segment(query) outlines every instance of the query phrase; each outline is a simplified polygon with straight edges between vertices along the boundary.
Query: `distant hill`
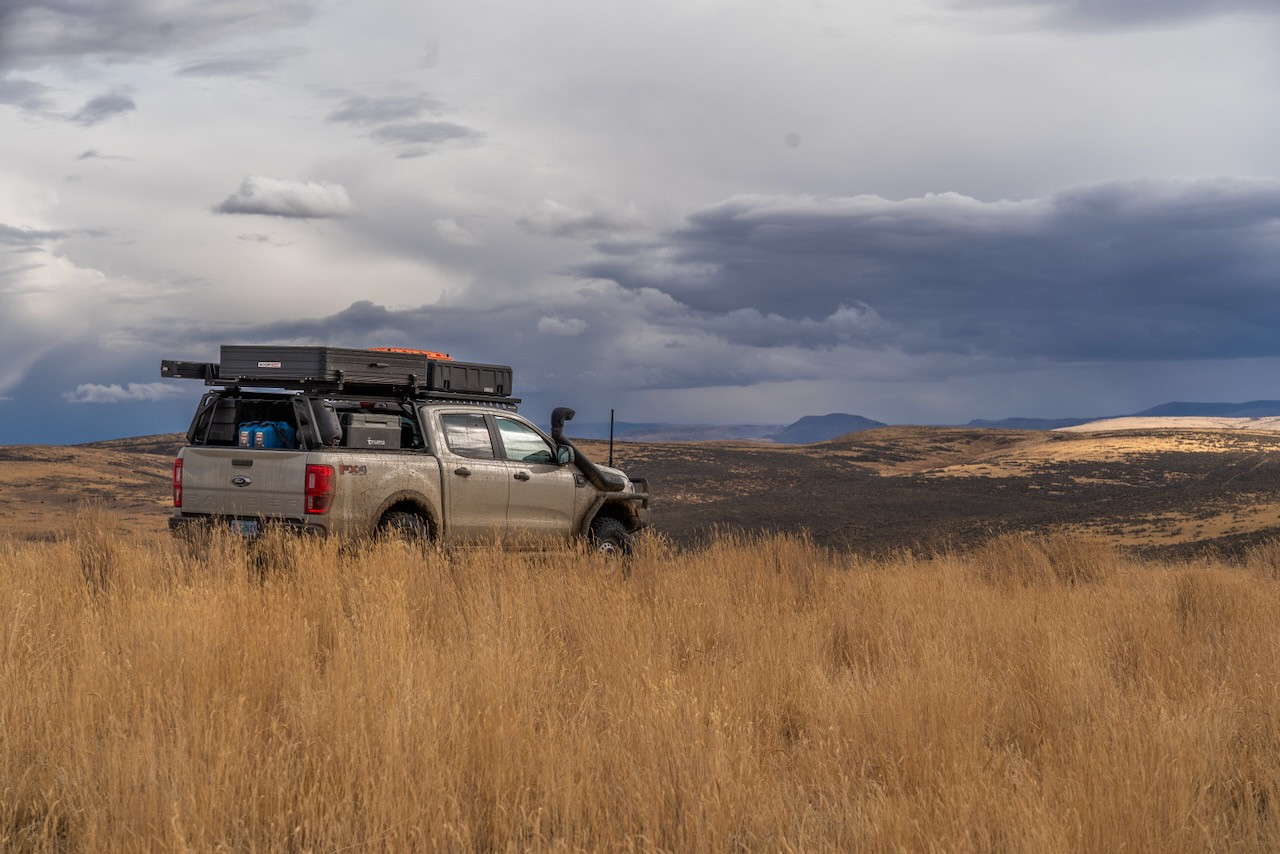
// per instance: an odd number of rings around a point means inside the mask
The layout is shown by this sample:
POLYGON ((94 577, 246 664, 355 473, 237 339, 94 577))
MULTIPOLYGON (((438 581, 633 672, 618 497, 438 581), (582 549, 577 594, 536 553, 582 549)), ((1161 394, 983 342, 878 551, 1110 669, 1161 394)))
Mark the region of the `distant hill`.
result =
MULTIPOLYGON (((672 442, 693 441, 758 440, 790 444, 808 444, 825 441, 850 433, 887 426, 883 423, 860 416, 843 413, 833 413, 821 416, 805 416, 790 425, 723 425, 615 422, 614 429, 615 440, 625 442, 672 442)), ((566 426, 566 433, 571 437, 583 439, 607 439, 609 434, 609 422, 572 422, 566 426)))
MULTIPOLYGON (((614 436, 616 441, 635 442, 709 441, 742 439, 757 439, 766 440, 773 434, 783 429, 784 425, 714 425, 620 422, 614 424, 614 436)), ((609 422, 569 422, 564 430, 569 437, 580 439, 609 439, 609 422)), ((544 424, 543 429, 550 429, 544 424)))
POLYGON ((805 416, 770 437, 773 441, 788 444, 808 444, 830 440, 847 434, 888 426, 884 423, 860 416, 843 413, 833 413, 821 416, 805 416))
POLYGON ((187 441, 184 433, 172 433, 105 440, 81 444, 80 447, 101 449, 129 453, 175 456, 187 441))

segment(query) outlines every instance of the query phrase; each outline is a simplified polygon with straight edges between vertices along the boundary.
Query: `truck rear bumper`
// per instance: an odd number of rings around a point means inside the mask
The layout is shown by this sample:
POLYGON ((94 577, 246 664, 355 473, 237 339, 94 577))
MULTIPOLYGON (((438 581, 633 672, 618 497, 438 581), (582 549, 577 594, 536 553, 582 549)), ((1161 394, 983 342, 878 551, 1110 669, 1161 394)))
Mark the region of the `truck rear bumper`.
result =
POLYGON ((190 533, 198 529, 207 529, 217 527, 228 529, 251 536, 259 534, 266 528, 272 528, 300 534, 324 536, 328 533, 324 526, 310 523, 303 520, 283 518, 260 519, 256 518, 240 518, 228 516, 202 514, 198 515, 171 516, 168 521, 170 532, 174 534, 190 533))

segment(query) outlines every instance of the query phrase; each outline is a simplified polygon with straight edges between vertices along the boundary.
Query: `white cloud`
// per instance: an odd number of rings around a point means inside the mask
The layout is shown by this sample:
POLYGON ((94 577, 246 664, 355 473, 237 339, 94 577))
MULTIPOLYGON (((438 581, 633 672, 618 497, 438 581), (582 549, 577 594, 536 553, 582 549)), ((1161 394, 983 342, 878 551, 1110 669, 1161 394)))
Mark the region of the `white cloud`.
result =
POLYGON ((185 394, 190 394, 188 390, 174 385, 158 383, 130 383, 125 386, 118 384, 103 385, 99 384, 80 384, 75 390, 63 393, 64 399, 71 403, 91 403, 108 404, 143 401, 154 401, 185 394))
POLYGON ((226 214, 256 214, 300 219, 341 217, 353 213, 353 206, 345 188, 341 185, 322 182, 313 182, 257 176, 249 176, 244 179, 239 190, 214 208, 216 212, 226 214))
POLYGON ((550 199, 541 199, 518 222, 530 232, 557 237, 599 237, 636 230, 644 226, 644 218, 636 204, 620 205, 612 202, 600 201, 588 207, 575 207, 550 199))

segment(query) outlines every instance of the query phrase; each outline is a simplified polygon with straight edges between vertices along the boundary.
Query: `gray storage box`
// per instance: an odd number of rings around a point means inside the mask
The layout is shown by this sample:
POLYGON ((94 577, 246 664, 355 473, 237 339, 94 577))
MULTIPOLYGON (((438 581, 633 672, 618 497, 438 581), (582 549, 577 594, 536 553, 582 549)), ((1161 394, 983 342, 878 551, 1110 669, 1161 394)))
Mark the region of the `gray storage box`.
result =
POLYGON ((432 360, 430 366, 429 387, 431 391, 506 397, 512 394, 512 369, 507 366, 432 360))
POLYGON ((398 415, 379 413, 348 412, 341 415, 344 436, 343 447, 384 450, 401 448, 401 423, 398 415))
POLYGON ((218 374, 220 381, 227 383, 246 380, 256 383, 273 380, 285 383, 339 383, 418 386, 427 381, 428 359, 422 355, 385 352, 357 349, 314 346, 222 345, 218 374))

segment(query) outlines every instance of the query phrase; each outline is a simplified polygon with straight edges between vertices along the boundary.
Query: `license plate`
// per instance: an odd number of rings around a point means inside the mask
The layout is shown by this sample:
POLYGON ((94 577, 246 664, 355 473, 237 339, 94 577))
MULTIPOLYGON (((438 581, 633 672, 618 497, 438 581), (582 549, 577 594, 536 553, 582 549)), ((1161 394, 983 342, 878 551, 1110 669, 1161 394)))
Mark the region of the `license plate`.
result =
POLYGON ((257 536, 259 529, 257 520, 233 520, 231 523, 233 532, 243 536, 257 536))

